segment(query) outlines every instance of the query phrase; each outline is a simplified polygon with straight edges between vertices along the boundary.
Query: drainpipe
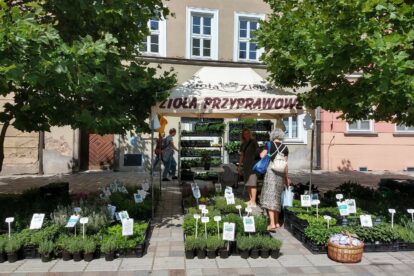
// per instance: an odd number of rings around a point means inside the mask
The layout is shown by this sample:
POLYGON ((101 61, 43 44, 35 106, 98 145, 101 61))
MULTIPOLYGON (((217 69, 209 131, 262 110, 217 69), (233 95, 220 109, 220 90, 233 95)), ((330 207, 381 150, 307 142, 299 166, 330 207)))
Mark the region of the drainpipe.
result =
POLYGON ((44 174, 43 161, 43 150, 45 146, 45 135, 44 131, 40 131, 39 134, 38 154, 39 165, 38 169, 38 173, 39 175, 43 175, 44 174))
POLYGON ((316 110, 316 126, 315 124, 316 130, 316 164, 315 169, 317 170, 321 170, 321 109, 319 106, 316 110))

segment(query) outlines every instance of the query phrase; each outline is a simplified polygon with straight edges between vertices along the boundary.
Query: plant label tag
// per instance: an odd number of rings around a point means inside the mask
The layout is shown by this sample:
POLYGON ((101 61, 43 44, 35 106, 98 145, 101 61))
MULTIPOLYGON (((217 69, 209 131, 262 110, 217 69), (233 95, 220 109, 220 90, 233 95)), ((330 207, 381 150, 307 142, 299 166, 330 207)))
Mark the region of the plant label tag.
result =
POLYGON ((74 226, 78 223, 80 216, 78 215, 71 215, 66 225, 65 226, 65 227, 70 228, 76 227, 74 226))
POLYGON ((319 205, 320 204, 320 200, 316 199, 317 200, 312 200, 311 203, 311 205, 319 205))
POLYGON ((349 215, 349 211, 348 204, 345 202, 337 202, 338 207, 340 215, 343 216, 345 216, 349 215))
POLYGON ((250 207, 246 207, 245 209, 246 213, 252 213, 252 208, 250 207))
POLYGON ((225 194, 227 195, 225 196, 227 205, 230 205, 235 204, 235 198, 233 193, 229 194, 225 194))
POLYGON ((87 224, 89 222, 89 218, 87 217, 83 217, 81 218, 80 219, 80 224, 87 224))
POLYGON ((110 204, 108 204, 107 207, 109 214, 112 220, 112 217, 113 219, 116 213, 116 206, 114 206, 110 204))
POLYGON ((319 200, 319 195, 315 193, 313 194, 311 194, 311 201, 318 200, 319 200))
POLYGON ((144 191, 148 191, 149 189, 149 183, 146 181, 144 181, 143 185, 142 183, 142 188, 144 191))
POLYGON ((42 214, 34 213, 32 217, 29 229, 41 229, 42 227, 45 215, 46 214, 42 214))
POLYGON ((143 198, 141 194, 139 193, 135 193, 133 194, 135 203, 138 204, 143 202, 143 198))
POLYGON ((223 240, 232 241, 234 241, 235 235, 235 223, 224 222, 223 229, 223 240))
POLYGON ((200 190, 198 186, 196 186, 195 188, 194 186, 193 193, 194 198, 199 199, 201 196, 200 190))
POLYGON ((226 186, 225 191, 225 195, 228 194, 233 194, 233 190, 232 187, 228 186, 226 186))
POLYGON ((301 207, 311 207, 311 200, 310 195, 305 194, 307 195, 301 195, 301 207))
POLYGON ((201 220, 202 223, 208 223, 209 221, 209 217, 202 217, 201 220))
POLYGON ((205 215, 209 213, 209 210, 205 208, 205 209, 200 210, 203 212, 201 213, 205 215))
POLYGON ((240 205, 236 205, 235 208, 239 210, 243 207, 240 205))
POLYGON ((199 208, 198 206, 199 210, 201 210, 206 209, 206 205, 202 204, 199 204, 199 208))
POLYGON ((124 219, 120 222, 122 222, 122 236, 132 236, 133 234, 133 226, 134 220, 129 218, 125 219, 124 219))
POLYGON ((6 223, 10 223, 14 222, 14 217, 9 217, 5 219, 5 221, 6 223))
POLYGON ((348 205, 350 215, 351 214, 356 214, 357 212, 356 203, 355 199, 347 199, 346 202, 348 205))
POLYGON ((360 215, 360 223, 362 227, 373 227, 373 224, 371 215, 360 215))
POLYGON ((220 222, 222 218, 220 217, 222 216, 214 216, 214 221, 219 222, 220 222))
POLYGON ((396 210, 394 209, 388 209, 389 213, 394 214, 396 213, 396 210))
POLYGON ((195 220, 196 219, 197 220, 201 218, 202 217, 198 214, 194 214, 193 216, 195 220))
POLYGON ((122 212, 118 212, 119 220, 124 221, 122 220, 129 219, 129 215, 127 211, 120 211, 122 212))
POLYGON ((222 187, 221 183, 216 183, 215 185, 215 189, 216 193, 220 193, 222 191, 222 187))
POLYGON ((329 221, 333 218, 327 215, 324 215, 323 218, 328 221, 329 221))
POLYGON ((336 194, 336 198, 339 202, 340 201, 344 198, 343 194, 336 194))
POLYGON ((255 228, 255 224, 254 217, 252 216, 244 216, 243 219, 244 231, 249 233, 256 232, 255 228))
POLYGON ((414 213, 414 209, 407 209, 407 211, 409 214, 413 214, 414 213))

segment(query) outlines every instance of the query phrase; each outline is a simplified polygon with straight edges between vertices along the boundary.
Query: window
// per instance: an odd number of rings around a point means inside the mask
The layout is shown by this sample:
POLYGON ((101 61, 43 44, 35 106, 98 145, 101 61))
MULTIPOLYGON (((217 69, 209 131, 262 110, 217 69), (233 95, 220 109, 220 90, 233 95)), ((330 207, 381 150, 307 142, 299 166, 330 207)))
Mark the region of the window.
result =
POLYGON ((152 19, 148 22, 148 26, 150 34, 141 46, 140 49, 141 52, 147 55, 151 55, 166 56, 166 21, 164 20, 152 19))
POLYGON ((396 125, 396 132, 414 132, 414 126, 407 126, 403 124, 399 125, 396 125))
POLYGON ((303 121, 304 115, 300 115, 296 116, 293 116, 285 118, 283 118, 283 123, 285 127, 285 141, 288 142, 306 143, 307 139, 306 134, 307 133, 304 128, 303 125, 303 121))
POLYGON ((236 13, 235 18, 234 27, 235 25, 234 38, 235 43, 234 48, 234 61, 252 61, 257 62, 260 56, 263 52, 263 49, 259 49, 255 40, 255 31, 257 31, 259 27, 259 20, 263 20, 265 19, 264 15, 251 14, 241 13, 236 13))
POLYGON ((373 132, 373 122, 370 120, 358 120, 353 123, 348 123, 347 126, 347 131, 350 132, 373 132))
POLYGON ((187 58, 208 59, 218 59, 218 11, 214 10, 203 9, 187 8, 187 47, 186 56, 187 58))

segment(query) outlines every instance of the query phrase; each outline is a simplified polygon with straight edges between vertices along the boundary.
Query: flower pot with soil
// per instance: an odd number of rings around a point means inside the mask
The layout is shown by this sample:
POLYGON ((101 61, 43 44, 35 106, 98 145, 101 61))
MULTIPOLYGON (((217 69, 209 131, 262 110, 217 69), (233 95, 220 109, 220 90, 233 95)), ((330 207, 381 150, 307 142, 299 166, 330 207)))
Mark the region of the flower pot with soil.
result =
POLYGON ((117 244, 116 239, 115 239, 111 237, 107 237, 103 242, 101 246, 101 253, 102 251, 105 255, 105 260, 108 261, 113 261, 115 257, 115 252, 118 248, 117 244))
POLYGON ((195 242, 195 248, 197 253, 197 257, 200 259, 204 259, 206 256, 206 240, 203 238, 197 238, 195 242))
POLYGON ((225 246, 219 249, 219 255, 221 259, 227 259, 229 256, 229 251, 227 247, 225 246))
POLYGON ((7 241, 5 245, 5 249, 4 249, 7 254, 7 258, 10 263, 16 262, 18 259, 18 253, 21 248, 21 244, 20 240, 15 237, 11 238, 13 239, 7 240, 7 241))
POLYGON ((279 258, 280 254, 280 250, 282 243, 280 240, 272 238, 269 242, 270 253, 271 257, 275 259, 279 258))
POLYGON ((219 238, 215 237, 209 237, 206 242, 207 257, 210 259, 212 259, 216 258, 218 249, 223 247, 224 245, 224 241, 219 238))
POLYGON ((252 242, 250 238, 245 236, 241 236, 237 238, 237 247, 241 258, 246 259, 249 257, 251 248, 252 248, 252 242))
POLYGON ((89 262, 93 260, 94 258, 94 254, 96 250, 96 242, 91 239, 88 239, 84 240, 83 244, 84 260, 87 262, 89 262))
POLYGON ((43 262, 47 262, 51 261, 55 247, 54 243, 51 241, 44 241, 40 243, 39 246, 38 250, 41 256, 42 263, 43 262))
POLYGON ((185 244, 185 253, 186 259, 194 259, 195 256, 196 242, 195 238, 188 236, 190 237, 186 237, 185 244))
POLYGON ((65 250, 70 253, 73 257, 74 262, 78 262, 82 260, 82 241, 79 239, 76 238, 68 240, 65 250))
POLYGON ((209 150, 204 150, 201 154, 202 157, 201 158, 204 165, 204 170, 210 170, 212 157, 211 158, 211 154, 209 150))
POLYGON ((2 263, 6 261, 7 259, 7 255, 5 251, 5 246, 7 241, 4 237, 0 237, 0 263, 2 263))

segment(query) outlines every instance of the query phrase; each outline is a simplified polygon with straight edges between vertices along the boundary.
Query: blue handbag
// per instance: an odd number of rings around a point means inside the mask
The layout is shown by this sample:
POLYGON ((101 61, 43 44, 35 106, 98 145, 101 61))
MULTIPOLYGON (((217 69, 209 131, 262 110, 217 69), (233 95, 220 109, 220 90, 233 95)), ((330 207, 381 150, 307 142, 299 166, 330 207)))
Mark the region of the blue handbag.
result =
POLYGON ((271 159, 270 158, 270 143, 266 143, 267 147, 268 154, 265 156, 254 165, 253 170, 254 171, 261 174, 265 174, 266 172, 271 159))

